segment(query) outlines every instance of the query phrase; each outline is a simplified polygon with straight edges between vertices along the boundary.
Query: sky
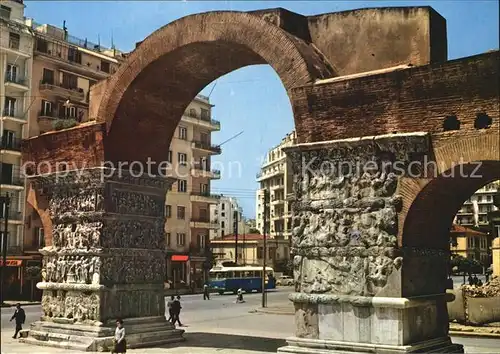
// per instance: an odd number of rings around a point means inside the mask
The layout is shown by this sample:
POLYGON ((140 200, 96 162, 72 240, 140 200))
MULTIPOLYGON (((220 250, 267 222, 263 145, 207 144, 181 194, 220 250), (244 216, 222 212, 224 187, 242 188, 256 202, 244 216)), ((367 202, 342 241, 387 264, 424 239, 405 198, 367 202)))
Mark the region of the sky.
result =
MULTIPOLYGON (((380 1, 180 1, 26 1, 25 16, 33 18, 36 22, 52 24, 61 27, 65 19, 69 34, 97 43, 99 37, 101 45, 110 46, 112 37, 115 47, 123 51, 132 51, 137 43, 159 28, 177 19, 191 14, 216 10, 246 11, 267 8, 281 7, 305 15, 311 15, 369 7, 412 6, 431 6, 447 20, 448 42, 448 58, 453 59, 474 55, 499 47, 499 5, 497 0, 380 1)), ((219 144, 242 132, 239 136, 222 145, 222 154, 213 159, 223 174, 221 180, 212 182, 212 192, 237 197, 245 216, 255 218, 255 192, 258 187, 255 176, 268 150, 279 143, 282 138, 294 128, 292 112, 289 100, 279 78, 271 67, 266 65, 256 65, 237 70, 208 85, 201 93, 209 96, 214 105, 213 118, 221 121, 221 131, 212 134, 212 143, 219 144)))

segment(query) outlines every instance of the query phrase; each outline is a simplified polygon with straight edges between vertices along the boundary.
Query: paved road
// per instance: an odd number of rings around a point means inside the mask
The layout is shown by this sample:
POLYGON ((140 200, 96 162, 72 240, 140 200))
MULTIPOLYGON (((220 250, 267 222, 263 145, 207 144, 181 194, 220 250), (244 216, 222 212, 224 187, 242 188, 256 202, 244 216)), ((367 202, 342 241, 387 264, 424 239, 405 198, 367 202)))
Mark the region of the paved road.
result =
MULTIPOLYGON (((181 315, 181 322, 192 323, 204 323, 208 324, 215 318, 221 319, 234 317, 236 312, 238 314, 245 313, 260 306, 262 297, 262 294, 253 293, 244 295, 245 303, 241 304, 235 304, 236 295, 225 295, 211 294, 211 300, 203 300, 203 295, 185 295, 181 297, 181 301, 183 308, 181 315), (226 309, 232 309, 232 311, 225 311, 217 313, 226 309)), ((268 298, 268 302, 270 306, 289 303, 287 297, 292 288, 280 288, 267 293, 268 298)), ((33 322, 39 320, 41 313, 41 305, 31 305, 24 307, 26 315, 26 329, 33 322)), ((12 306, 11 308, 1 308, 1 329, 13 327, 13 322, 8 322, 15 310, 12 306)))
MULTIPOLYGON (((285 345, 285 339, 293 334, 295 330, 293 316, 252 313, 254 309, 260 306, 261 300, 261 294, 245 294, 246 303, 236 304, 234 295, 213 295, 211 300, 204 301, 201 295, 187 295, 182 297, 183 310, 181 314, 181 320, 185 326, 187 342, 179 347, 168 349, 168 353, 177 354, 197 353, 204 354, 214 353, 242 354, 275 353, 278 347, 285 345)), ((19 344, 9 337, 12 324, 8 321, 14 309, 4 308, 2 312, 2 340, 5 346, 4 353, 63 353, 68 351, 27 346, 19 344)), ((468 354, 483 353, 500 354, 500 340, 485 338, 462 338, 453 338, 453 341, 464 345, 468 354)), ((287 296, 290 289, 281 289, 268 293, 269 306, 279 306, 287 303, 287 296)), ((40 306, 26 306, 27 320, 31 322, 37 320, 40 315, 40 306)), ((138 351, 137 353, 164 353, 165 349, 158 348, 138 351)))

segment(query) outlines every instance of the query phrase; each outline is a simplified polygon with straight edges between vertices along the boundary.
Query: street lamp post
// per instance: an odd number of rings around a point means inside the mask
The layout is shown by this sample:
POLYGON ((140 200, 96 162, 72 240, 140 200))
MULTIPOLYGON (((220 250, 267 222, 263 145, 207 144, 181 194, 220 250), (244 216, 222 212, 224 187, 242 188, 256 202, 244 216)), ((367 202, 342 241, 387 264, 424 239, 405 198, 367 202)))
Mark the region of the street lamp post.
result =
POLYGON ((4 231, 2 235, 2 241, 1 239, 2 247, 2 264, 0 268, 0 281, 1 285, 0 294, 0 302, 3 306, 4 302, 4 277, 5 271, 7 264, 6 260, 7 254, 7 244, 8 239, 7 235, 8 231, 8 222, 10 202, 10 197, 8 193, 4 196, 0 196, 0 210, 3 210, 4 227, 4 231))

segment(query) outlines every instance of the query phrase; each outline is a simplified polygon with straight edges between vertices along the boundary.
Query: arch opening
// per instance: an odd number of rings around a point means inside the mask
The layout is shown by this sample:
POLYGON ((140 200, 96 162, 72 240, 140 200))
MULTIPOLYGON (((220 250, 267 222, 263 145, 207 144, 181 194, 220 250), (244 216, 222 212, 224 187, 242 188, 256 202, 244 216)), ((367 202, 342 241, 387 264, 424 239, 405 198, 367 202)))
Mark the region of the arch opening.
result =
POLYGON ((414 250, 420 250, 417 257, 409 257, 407 262, 403 262, 403 296, 411 296, 441 293, 445 292, 449 275, 450 249, 450 233, 455 217, 464 204, 476 191, 500 178, 500 161, 489 161, 470 162, 458 165, 443 172, 422 188, 411 205, 404 222, 401 244, 403 251, 414 250))
POLYGON ((295 87, 311 83, 318 79, 334 76, 330 65, 309 44, 274 25, 254 15, 240 12, 218 12, 188 16, 165 26, 146 38, 113 76, 109 78, 97 111, 97 121, 105 122, 108 131, 106 151, 108 161, 162 161, 166 156, 172 135, 184 111, 197 94, 205 87, 218 78, 237 69, 256 64, 268 64, 275 70, 287 91, 295 87), (124 143, 132 141, 137 144, 124 143))

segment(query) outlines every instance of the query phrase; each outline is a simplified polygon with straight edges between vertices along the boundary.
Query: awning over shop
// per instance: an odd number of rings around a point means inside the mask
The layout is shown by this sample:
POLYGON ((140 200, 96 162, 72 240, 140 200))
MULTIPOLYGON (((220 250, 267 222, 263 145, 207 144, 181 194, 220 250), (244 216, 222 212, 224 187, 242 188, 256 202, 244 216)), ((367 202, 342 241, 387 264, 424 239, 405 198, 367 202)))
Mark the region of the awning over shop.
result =
POLYGON ((185 262, 189 260, 189 256, 187 255, 172 255, 171 257, 171 261, 181 262, 185 262))
MULTIPOLYGON (((6 262, 6 266, 9 267, 18 267, 22 265, 22 260, 15 260, 7 259, 6 262)), ((0 259, 0 266, 3 266, 3 261, 4 260, 0 259)))

